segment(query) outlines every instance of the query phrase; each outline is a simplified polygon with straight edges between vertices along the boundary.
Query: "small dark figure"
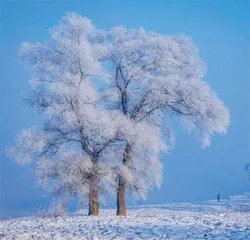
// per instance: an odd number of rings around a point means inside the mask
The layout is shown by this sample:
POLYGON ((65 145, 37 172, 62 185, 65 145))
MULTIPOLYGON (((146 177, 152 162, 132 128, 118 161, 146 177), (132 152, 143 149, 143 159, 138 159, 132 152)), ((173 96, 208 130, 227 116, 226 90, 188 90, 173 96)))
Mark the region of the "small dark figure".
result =
POLYGON ((218 193, 217 198, 218 202, 220 202, 220 193, 218 193))

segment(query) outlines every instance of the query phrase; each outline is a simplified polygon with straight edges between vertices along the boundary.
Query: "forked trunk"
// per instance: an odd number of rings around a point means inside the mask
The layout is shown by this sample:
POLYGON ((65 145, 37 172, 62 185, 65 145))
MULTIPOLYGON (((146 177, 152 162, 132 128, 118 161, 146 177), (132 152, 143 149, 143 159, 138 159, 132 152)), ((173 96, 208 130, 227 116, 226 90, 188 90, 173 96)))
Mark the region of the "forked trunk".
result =
POLYGON ((98 194, 98 185, 96 177, 92 177, 92 180, 90 188, 89 201, 89 211, 88 215, 98 216, 99 215, 99 211, 98 194))
MULTIPOLYGON (((117 215, 125 216, 126 214, 125 194, 126 187, 126 183, 123 179, 122 176, 119 176, 118 179, 117 197, 117 215)), ((123 160, 123 165, 125 165, 131 160, 132 146, 127 143, 124 151, 123 160)))

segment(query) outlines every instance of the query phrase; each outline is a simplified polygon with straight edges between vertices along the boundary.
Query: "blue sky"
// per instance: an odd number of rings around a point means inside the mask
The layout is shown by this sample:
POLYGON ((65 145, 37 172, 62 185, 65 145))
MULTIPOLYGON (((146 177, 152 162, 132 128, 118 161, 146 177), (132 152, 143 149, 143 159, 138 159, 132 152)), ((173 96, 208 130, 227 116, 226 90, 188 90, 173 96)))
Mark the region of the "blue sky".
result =
POLYGON ((227 135, 214 137, 210 148, 202 150, 199 142, 194 136, 190 135, 177 124, 173 124, 176 141, 175 148, 169 155, 162 158, 164 165, 164 179, 161 189, 149 193, 146 204, 157 203, 198 201, 215 198, 218 192, 224 197, 250 190, 250 185, 247 179, 247 175, 244 171, 244 165, 250 161, 249 134, 249 88, 250 84, 249 55, 249 25, 250 27, 249 1, 138 1, 103 1, 66 2, 52 1, 37 2, 33 1, 13 2, 2 2, 0 20, 1 27, 0 38, 1 47, 0 92, 0 148, 1 174, 0 179, 1 191, 0 218, 7 218, 31 214, 37 208, 42 205, 48 205, 51 200, 47 193, 35 186, 35 177, 28 166, 22 167, 12 162, 5 155, 5 147, 13 142, 15 135, 22 129, 41 123, 41 116, 25 105, 22 99, 27 91, 30 72, 19 63, 17 53, 20 43, 24 41, 45 41, 48 37, 48 29, 56 24, 67 11, 73 11, 90 18, 97 27, 107 29, 115 25, 123 25, 129 28, 134 28, 142 26, 146 29, 165 34, 174 34, 183 33, 192 37, 200 52, 201 58, 207 64, 208 69, 205 79, 230 109, 231 113, 231 123, 227 135))

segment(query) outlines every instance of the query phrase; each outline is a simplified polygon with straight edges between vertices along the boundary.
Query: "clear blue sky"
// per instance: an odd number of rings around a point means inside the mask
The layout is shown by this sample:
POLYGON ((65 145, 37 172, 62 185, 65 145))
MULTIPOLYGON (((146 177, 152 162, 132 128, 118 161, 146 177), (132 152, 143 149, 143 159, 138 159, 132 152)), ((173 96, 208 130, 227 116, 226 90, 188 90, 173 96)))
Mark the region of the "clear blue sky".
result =
POLYGON ((0 218, 14 217, 29 214, 41 205, 47 205, 51 200, 47 193, 35 186, 35 178, 29 167, 22 167, 11 162, 5 155, 5 147, 13 142, 14 136, 22 129, 41 123, 41 116, 25 106, 22 100, 27 90, 29 78, 29 72, 19 62, 17 55, 18 48, 22 41, 45 41, 48 37, 48 29, 56 24, 61 17, 68 11, 74 11, 90 18, 98 28, 108 29, 114 25, 123 25, 129 28, 142 26, 147 29, 166 34, 174 34, 183 33, 191 36, 199 49, 201 57, 208 67, 208 71, 205 79, 230 109, 231 113, 231 125, 226 136, 215 136, 209 149, 201 150, 200 143, 194 136, 190 135, 179 126, 174 124, 176 140, 175 148, 169 156, 163 158, 164 168, 164 180, 161 190, 149 193, 147 204, 156 203, 199 201, 214 198, 219 191, 222 197, 249 191, 250 185, 247 181, 247 175, 244 171, 244 165, 250 161, 249 139, 249 102, 250 71, 249 46, 249 29, 250 25, 249 1, 152 1, 101 1, 68 2, 50 1, 39 2, 31 1, 1 2, 1 10, 0 21, 1 25, 0 40, 1 44, 0 95, 0 131, 1 191, 0 218))

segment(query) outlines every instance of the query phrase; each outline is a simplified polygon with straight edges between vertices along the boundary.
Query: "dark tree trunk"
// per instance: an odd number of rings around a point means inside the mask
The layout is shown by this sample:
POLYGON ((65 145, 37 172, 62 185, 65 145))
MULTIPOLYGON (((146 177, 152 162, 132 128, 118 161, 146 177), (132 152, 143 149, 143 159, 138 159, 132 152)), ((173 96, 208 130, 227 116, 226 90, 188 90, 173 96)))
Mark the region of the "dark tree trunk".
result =
POLYGON ((95 176, 93 176, 92 179, 90 188, 89 199, 89 211, 88 215, 98 216, 99 215, 99 211, 98 194, 98 184, 97 180, 95 176))
POLYGON ((126 214, 125 196, 126 183, 124 182, 120 176, 119 177, 118 187, 117 194, 117 215, 125 216, 126 214))
MULTIPOLYGON (((98 216, 99 212, 98 193, 98 180, 96 172, 94 168, 92 175, 90 177, 90 182, 89 201, 89 211, 88 215, 98 216)), ((94 165, 97 163, 97 159, 95 157, 94 152, 92 148, 89 144, 88 138, 84 138, 84 134, 80 130, 81 142, 82 150, 88 154, 91 158, 92 162, 94 165)))
MULTIPOLYGON (((117 197, 117 215, 125 216, 126 214, 125 194, 126 187, 126 183, 123 179, 122 176, 119 176, 118 179, 117 197)), ((132 147, 128 144, 127 143, 124 151, 123 160, 123 164, 126 165, 131 159, 132 147)))

